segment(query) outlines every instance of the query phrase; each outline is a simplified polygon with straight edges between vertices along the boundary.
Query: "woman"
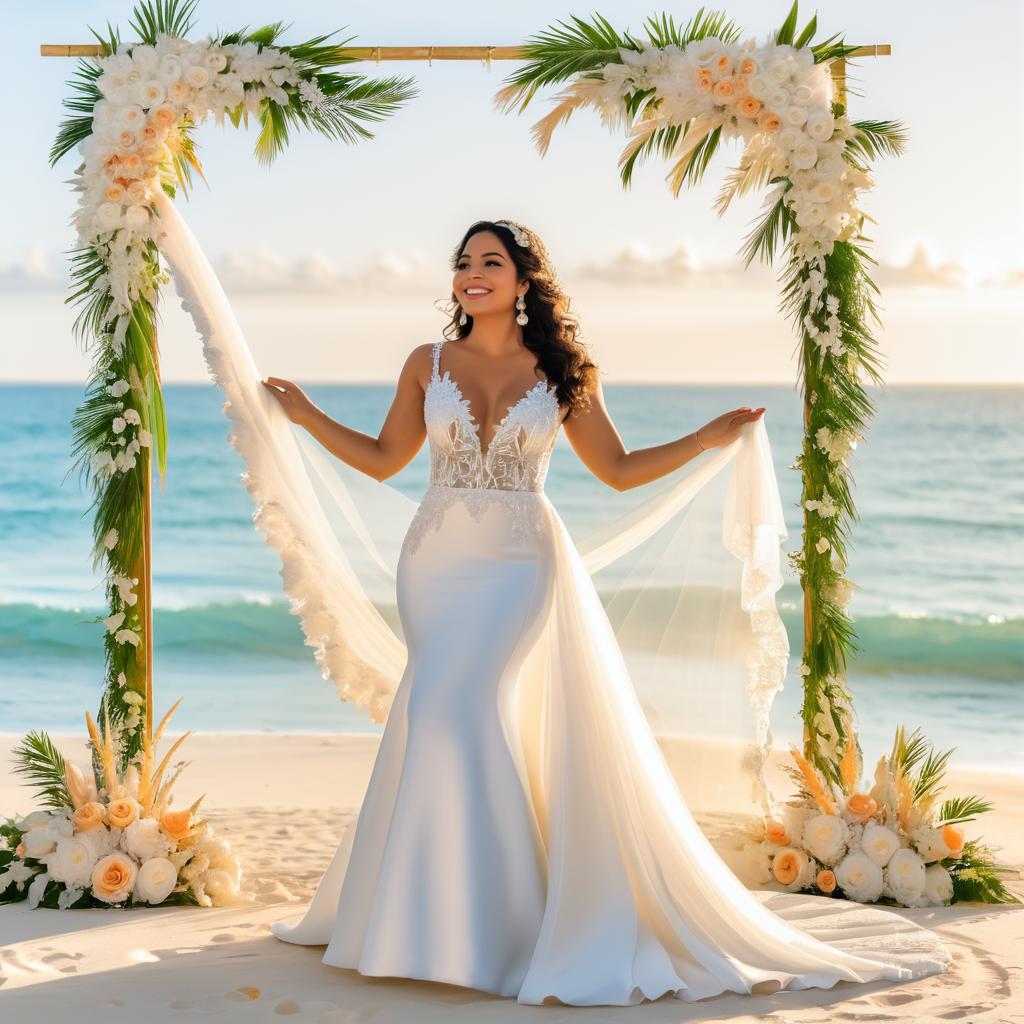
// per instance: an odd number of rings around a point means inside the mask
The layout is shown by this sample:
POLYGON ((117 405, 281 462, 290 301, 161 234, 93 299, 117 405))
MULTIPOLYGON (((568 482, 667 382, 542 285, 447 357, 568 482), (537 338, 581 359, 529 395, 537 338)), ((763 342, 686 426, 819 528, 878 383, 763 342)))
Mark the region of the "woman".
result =
POLYGON ((597 478, 619 492, 661 478, 705 452, 762 427, 763 408, 731 410, 672 442, 628 452, 604 406, 597 370, 585 352, 546 254, 536 235, 513 221, 479 221, 466 232, 453 257, 454 340, 419 346, 408 356, 379 438, 361 433, 329 418, 292 382, 271 376, 263 383, 287 414, 341 461, 380 481, 405 467, 428 438, 431 482, 403 540, 396 576, 398 609, 408 657, 390 709, 362 809, 349 827, 302 920, 273 926, 274 935, 291 942, 328 945, 322 962, 368 974, 436 980, 516 998, 522 1003, 630 1005, 669 993, 688 1002, 728 991, 754 993, 884 979, 902 980, 944 970, 949 958, 936 936, 895 915, 821 897, 775 894, 773 906, 741 884, 698 829, 657 748, 590 576, 543 489, 550 455, 560 426, 581 460, 597 478))

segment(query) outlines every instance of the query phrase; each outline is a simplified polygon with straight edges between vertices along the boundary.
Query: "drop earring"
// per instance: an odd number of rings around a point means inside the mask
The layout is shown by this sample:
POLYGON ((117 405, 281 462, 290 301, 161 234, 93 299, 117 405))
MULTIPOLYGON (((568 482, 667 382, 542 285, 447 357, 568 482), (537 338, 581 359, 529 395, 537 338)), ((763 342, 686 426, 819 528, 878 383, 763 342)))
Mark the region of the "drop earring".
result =
POLYGON ((516 322, 521 326, 525 326, 528 323, 529 319, 525 311, 525 295, 520 295, 517 300, 516 307, 519 312, 516 318, 516 322))
POLYGON ((466 313, 464 309, 460 313, 459 321, 460 325, 464 326, 467 322, 468 318, 466 313))

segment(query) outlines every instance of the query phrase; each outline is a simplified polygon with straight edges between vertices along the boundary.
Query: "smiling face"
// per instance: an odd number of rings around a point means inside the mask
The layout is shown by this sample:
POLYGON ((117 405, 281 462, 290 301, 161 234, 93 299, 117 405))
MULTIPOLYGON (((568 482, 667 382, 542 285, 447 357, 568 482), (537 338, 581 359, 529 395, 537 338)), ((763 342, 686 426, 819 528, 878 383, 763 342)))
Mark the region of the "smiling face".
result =
POLYGON ((460 255, 453 276, 453 290, 456 298, 468 315, 474 317, 497 314, 514 315, 516 300, 528 290, 528 282, 518 280, 518 271, 503 242, 494 232, 485 230, 471 236, 460 255))

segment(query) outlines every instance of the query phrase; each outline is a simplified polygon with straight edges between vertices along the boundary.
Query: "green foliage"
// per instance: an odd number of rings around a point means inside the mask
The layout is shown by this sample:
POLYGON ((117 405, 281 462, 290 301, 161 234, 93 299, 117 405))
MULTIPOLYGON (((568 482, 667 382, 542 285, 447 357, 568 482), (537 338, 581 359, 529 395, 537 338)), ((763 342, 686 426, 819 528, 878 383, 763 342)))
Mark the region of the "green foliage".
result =
POLYGON ((38 798, 44 807, 55 808, 70 806, 71 802, 65 780, 65 760, 44 731, 30 731, 13 751, 14 763, 12 771, 23 777, 25 784, 35 789, 38 798))
POLYGON ((948 868, 953 882, 953 902, 967 901, 994 904, 1019 904, 1023 901, 1005 885, 1002 877, 1010 873, 1010 869, 997 865, 990 849, 975 839, 965 842, 963 851, 955 863, 948 868))
POLYGON ((869 163, 885 156, 899 157, 903 154, 907 140, 906 130, 900 122, 892 121, 868 121, 851 122, 851 126, 857 130, 857 134, 846 143, 847 159, 859 156, 869 163))
POLYGON ((142 0, 135 7, 129 23, 141 43, 155 45, 158 35, 186 36, 194 26, 193 16, 199 0, 142 0))
POLYGON ((684 48, 691 42, 709 38, 717 38, 728 44, 739 42, 742 30, 723 12, 707 12, 701 7, 681 31, 676 28, 674 20, 670 15, 650 16, 645 23, 650 45, 663 49, 669 46, 684 48))
POLYGON ((992 810, 993 805, 990 801, 973 795, 967 795, 945 800, 939 810, 938 824, 960 824, 975 820, 977 815, 992 810))

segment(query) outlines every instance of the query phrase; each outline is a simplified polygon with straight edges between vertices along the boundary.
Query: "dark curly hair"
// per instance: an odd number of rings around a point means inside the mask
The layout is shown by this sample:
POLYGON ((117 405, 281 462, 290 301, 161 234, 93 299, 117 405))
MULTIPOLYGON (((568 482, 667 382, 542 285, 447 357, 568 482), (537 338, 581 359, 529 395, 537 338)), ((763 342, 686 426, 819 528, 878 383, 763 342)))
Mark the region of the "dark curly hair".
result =
MULTIPOLYGON (((586 346, 578 337, 580 326, 576 317, 569 312, 570 299, 562 289, 546 249, 536 234, 515 221, 509 220, 529 241, 528 248, 518 245, 510 228, 490 220, 473 222, 452 253, 451 268, 453 273, 470 238, 481 231, 492 231, 502 242, 516 268, 518 281, 529 280, 530 286, 525 295, 525 310, 529 322, 522 328, 524 345, 534 353, 538 363, 556 389, 558 401, 567 410, 566 415, 588 404, 588 387, 598 372, 597 365, 590 360, 586 346)), ((474 320, 468 312, 465 326, 459 322, 463 310, 453 292, 448 306, 452 319, 441 331, 447 340, 461 339, 471 332, 474 320)))

